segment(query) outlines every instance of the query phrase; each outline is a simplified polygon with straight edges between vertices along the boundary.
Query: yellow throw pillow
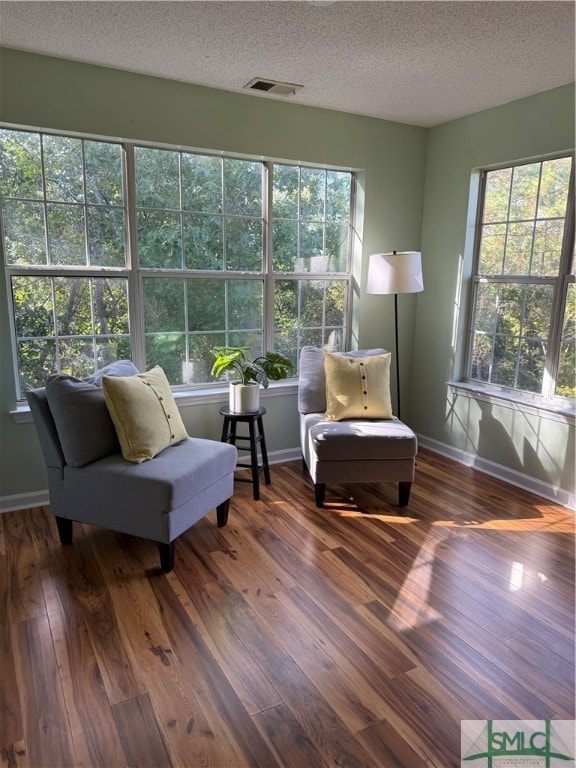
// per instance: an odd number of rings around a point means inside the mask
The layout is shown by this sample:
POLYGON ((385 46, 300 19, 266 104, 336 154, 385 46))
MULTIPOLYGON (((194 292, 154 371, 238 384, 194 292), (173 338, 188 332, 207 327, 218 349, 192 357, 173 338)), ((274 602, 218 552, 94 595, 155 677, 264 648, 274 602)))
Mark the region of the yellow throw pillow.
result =
POLYGON ((326 382, 326 398, 327 402, 326 419, 336 421, 356 418, 375 419, 388 419, 393 418, 390 393, 390 353, 364 357, 353 357, 325 352, 324 363, 326 382))
POLYGON ((162 368, 156 366, 147 372, 128 377, 103 377, 102 382, 107 407, 114 424, 124 458, 129 461, 139 463, 152 458, 169 446, 182 441, 188 437, 186 430, 179 413, 168 381, 162 368))

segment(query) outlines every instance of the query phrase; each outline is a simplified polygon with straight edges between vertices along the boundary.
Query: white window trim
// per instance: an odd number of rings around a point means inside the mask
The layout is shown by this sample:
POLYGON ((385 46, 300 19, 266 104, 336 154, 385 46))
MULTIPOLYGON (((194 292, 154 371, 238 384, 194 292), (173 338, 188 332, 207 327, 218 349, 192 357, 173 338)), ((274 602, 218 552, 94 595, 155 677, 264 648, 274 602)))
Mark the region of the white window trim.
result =
MULTIPOLYGON (((470 300, 466 333, 465 364, 466 373, 461 381, 449 381, 448 386, 455 392, 470 397, 559 421, 575 424, 576 402, 568 398, 556 397, 549 397, 536 393, 532 394, 520 390, 503 388, 491 383, 486 383, 470 378, 473 344, 472 339, 475 311, 475 298, 477 287, 485 278, 478 274, 479 246, 481 237, 485 183, 480 177, 479 184, 474 186, 476 196, 474 226, 474 238, 470 292, 470 300)), ((518 283, 527 282, 531 283, 538 282, 560 284, 556 294, 557 298, 566 291, 566 283, 574 281, 574 276, 569 274, 568 265, 572 255, 567 245, 573 242, 575 225, 574 192, 576 169, 576 158, 572 150, 549 155, 484 167, 476 171, 481 177, 493 170, 512 167, 565 157, 572 157, 572 185, 569 189, 565 222, 564 242, 558 276, 552 277, 526 276, 513 281, 518 283)), ((489 282, 512 282, 507 275, 499 275, 490 277, 489 282)), ((553 337, 553 345, 558 346, 562 327, 557 327, 553 337)))
MULTIPOLYGON (((229 386, 221 383, 212 387, 200 388, 196 390, 185 390, 173 391, 174 398, 178 408, 192 407, 207 404, 220 403, 224 405, 228 404, 229 396, 229 386)), ((270 382, 269 388, 260 390, 260 401, 265 401, 272 398, 287 396, 296 396, 298 392, 298 380, 296 376, 280 381, 270 382)), ((16 407, 8 412, 16 423, 32 423, 33 419, 30 409, 26 401, 19 401, 16 407)))
MULTIPOLYGON (((264 259, 262 271, 246 273, 232 272, 206 273, 194 272, 193 276, 185 270, 170 272, 170 277, 192 278, 206 276, 224 279, 253 278, 263 279, 266 301, 264 306, 263 335, 264 349, 271 349, 274 335, 273 316, 274 295, 271 287, 277 279, 332 280, 343 281, 347 287, 344 311, 343 348, 347 349, 351 333, 353 284, 352 263, 352 242, 355 229, 356 195, 356 168, 244 154, 161 143, 69 131, 52 130, 33 126, 0 123, 0 128, 95 141, 102 141, 121 145, 124 157, 123 167, 125 192, 124 197, 127 259, 125 267, 100 267, 88 266, 68 267, 64 265, 29 266, 2 264, 7 278, 7 293, 14 374, 18 392, 19 373, 10 282, 11 275, 110 277, 123 277, 128 280, 129 310, 129 333, 134 364, 142 371, 145 366, 144 324, 142 310, 142 278, 146 271, 138 264, 136 234, 136 209, 134 151, 136 147, 163 149, 170 151, 191 153, 263 163, 266 181, 264 189, 266 197, 263 204, 264 234, 264 259), (275 273, 272 268, 272 235, 271 231, 272 169, 275 164, 346 172, 352 175, 348 265, 346 273, 275 273)), ((172 389, 178 405, 182 406, 213 402, 226 402, 228 388, 220 382, 195 385, 174 385, 172 389)), ((262 391, 264 398, 297 392, 295 378, 271 383, 269 389, 262 391)), ((20 392, 22 399, 16 401, 16 408, 9 412, 16 422, 32 421, 24 393, 20 392)))
POLYGON ((483 401, 495 405, 519 411, 528 414, 571 425, 576 425, 576 405, 572 405, 570 401, 559 398, 548 400, 541 397, 532 397, 526 393, 510 390, 499 389, 491 385, 482 385, 482 383, 468 380, 464 381, 450 381, 446 384, 454 393, 468 398, 483 401))

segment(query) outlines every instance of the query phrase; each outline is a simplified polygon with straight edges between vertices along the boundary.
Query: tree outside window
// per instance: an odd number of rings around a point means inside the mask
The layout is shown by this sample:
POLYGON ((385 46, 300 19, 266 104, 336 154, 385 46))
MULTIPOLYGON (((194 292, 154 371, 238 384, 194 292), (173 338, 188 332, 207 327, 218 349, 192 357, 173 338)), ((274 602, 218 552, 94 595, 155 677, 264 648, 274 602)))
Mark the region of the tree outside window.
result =
POLYGON ((346 341, 349 291, 352 175, 348 172, 208 154, 20 130, 0 129, 0 188, 4 259, 13 315, 14 345, 20 399, 29 388, 41 386, 50 373, 63 372, 85 377, 114 359, 131 357, 147 367, 162 365, 172 385, 191 387, 210 383, 213 346, 246 346, 254 356, 275 348, 297 362, 300 346, 313 342, 340 349, 346 341))
POLYGON ((575 375, 575 334, 576 312, 574 282, 574 221, 571 209, 574 199, 574 171, 572 157, 561 157, 484 172, 482 177, 473 287, 473 313, 469 351, 468 379, 490 386, 507 389, 549 399, 559 397, 572 399, 576 396, 575 375))

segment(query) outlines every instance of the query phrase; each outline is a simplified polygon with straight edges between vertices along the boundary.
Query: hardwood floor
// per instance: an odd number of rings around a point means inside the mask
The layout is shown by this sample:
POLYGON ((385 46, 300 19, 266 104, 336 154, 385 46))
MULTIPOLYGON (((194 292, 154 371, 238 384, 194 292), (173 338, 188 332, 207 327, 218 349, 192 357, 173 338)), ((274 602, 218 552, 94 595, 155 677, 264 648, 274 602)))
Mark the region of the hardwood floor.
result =
POLYGON ((421 449, 409 507, 398 509, 395 485, 328 487, 326 509, 315 509, 312 489, 298 462, 271 467, 272 485, 261 487, 261 501, 252 501, 250 484, 237 483, 227 528, 217 529, 214 512, 177 541, 175 571, 162 575, 154 543, 75 523, 75 545, 61 547, 49 508, 0 515, 0 766, 53 766, 177 766, 217 768, 364 766, 414 768, 459 767, 461 719, 574 719, 574 513, 421 449))

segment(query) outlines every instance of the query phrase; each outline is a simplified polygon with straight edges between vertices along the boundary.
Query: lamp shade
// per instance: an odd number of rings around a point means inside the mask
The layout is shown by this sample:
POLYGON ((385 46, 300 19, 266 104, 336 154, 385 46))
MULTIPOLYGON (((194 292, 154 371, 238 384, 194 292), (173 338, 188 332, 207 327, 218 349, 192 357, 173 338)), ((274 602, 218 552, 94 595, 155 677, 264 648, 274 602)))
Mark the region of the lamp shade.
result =
POLYGON ((366 286, 366 294, 398 294, 419 292, 423 290, 423 279, 420 252, 407 251, 407 252, 380 253, 370 255, 368 274, 366 286))

